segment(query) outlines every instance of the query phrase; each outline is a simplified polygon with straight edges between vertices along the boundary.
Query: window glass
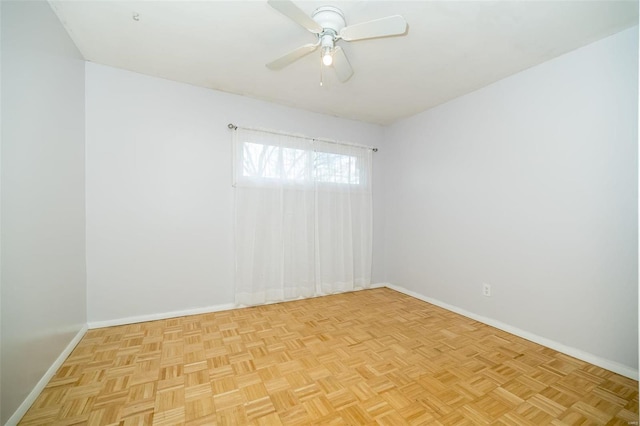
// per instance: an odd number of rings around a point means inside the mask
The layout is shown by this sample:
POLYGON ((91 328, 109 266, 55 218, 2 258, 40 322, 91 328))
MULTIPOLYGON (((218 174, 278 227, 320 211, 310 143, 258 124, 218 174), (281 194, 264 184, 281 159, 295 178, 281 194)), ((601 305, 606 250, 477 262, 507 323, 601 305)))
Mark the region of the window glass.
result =
POLYGON ((317 185, 336 188, 343 186, 361 190, 369 190, 370 156, 369 149, 303 138, 272 134, 268 132, 247 131, 235 139, 235 160, 234 168, 235 184, 258 185, 273 185, 278 184, 293 185, 317 185))
POLYGON ((242 157, 242 176, 248 178, 258 178, 297 181, 309 180, 313 176, 317 182, 326 183, 352 184, 356 185, 360 184, 360 173, 357 157, 348 155, 325 152, 306 151, 301 149, 281 147, 270 145, 247 142, 243 144, 242 157))

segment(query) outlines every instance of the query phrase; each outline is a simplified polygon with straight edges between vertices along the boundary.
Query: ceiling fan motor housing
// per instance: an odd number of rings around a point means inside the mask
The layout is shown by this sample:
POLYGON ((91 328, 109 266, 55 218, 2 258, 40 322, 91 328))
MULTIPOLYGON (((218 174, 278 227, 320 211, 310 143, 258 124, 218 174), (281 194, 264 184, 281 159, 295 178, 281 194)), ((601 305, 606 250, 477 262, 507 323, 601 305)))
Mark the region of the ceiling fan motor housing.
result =
POLYGON ((322 6, 315 10, 312 15, 312 19, 320 25, 324 30, 323 34, 332 31, 336 37, 340 32, 340 30, 347 25, 343 14, 341 10, 335 7, 329 6, 322 6))

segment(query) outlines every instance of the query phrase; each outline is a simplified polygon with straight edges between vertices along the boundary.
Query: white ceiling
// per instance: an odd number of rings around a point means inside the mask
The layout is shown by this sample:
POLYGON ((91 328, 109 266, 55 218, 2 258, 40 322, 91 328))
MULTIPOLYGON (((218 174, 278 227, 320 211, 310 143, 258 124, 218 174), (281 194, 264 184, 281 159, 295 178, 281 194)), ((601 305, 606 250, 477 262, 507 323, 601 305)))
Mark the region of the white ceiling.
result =
POLYGON ((320 86, 320 53, 309 55, 279 72, 265 68, 266 63, 303 44, 315 42, 316 37, 262 1, 124 1, 102 0, 67 1, 49 0, 52 6, 86 60, 163 78, 266 100, 322 113, 384 125, 427 109, 636 24, 638 20, 638 1, 421 1, 297 1, 298 6, 310 15, 320 5, 334 5, 342 10, 349 25, 395 14, 402 14, 409 23, 408 33, 403 36, 340 43, 347 55, 356 74, 344 84, 337 81, 332 69, 324 70, 324 86, 320 86), (133 19, 133 13, 139 14, 139 21, 133 19))

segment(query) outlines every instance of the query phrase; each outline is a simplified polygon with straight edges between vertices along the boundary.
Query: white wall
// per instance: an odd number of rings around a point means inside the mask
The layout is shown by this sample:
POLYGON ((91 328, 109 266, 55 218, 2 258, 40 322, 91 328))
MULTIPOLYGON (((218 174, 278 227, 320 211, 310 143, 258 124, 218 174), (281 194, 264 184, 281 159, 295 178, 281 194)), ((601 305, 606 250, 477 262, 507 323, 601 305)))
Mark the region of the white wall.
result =
MULTIPOLYGON (((271 128, 319 137, 335 138, 375 146, 380 146, 382 132, 380 127, 284 107, 243 97, 150 77, 87 62, 86 70, 87 252, 88 312, 90 322, 101 322, 233 303, 232 195, 231 180, 232 167, 230 122, 242 126, 271 128)), ((376 240, 381 243, 381 226, 377 224, 376 240)), ((376 269, 374 278, 383 274, 376 269)))
POLYGON ((0 386, 1 390, 1 423, 7 421, 86 323, 86 311, 84 191, 84 64, 80 55, 47 2, 17 2, 1 1, 2 74, 1 219, 2 236, 1 245, 1 315, 2 337, 0 386))
POLYGON ((385 160, 386 250, 388 281, 414 292, 630 368, 638 369, 638 242, 637 238, 638 80, 638 33, 635 27, 528 70, 389 127, 385 160), (488 298, 481 295, 482 282, 492 284, 493 295, 488 298))
POLYGON ((1 375, 2 419, 3 423, 86 321, 99 322, 226 304, 233 302, 231 152, 229 124, 273 128, 376 146, 374 195, 374 281, 388 281, 419 293, 637 369, 637 29, 623 32, 385 129, 375 126, 302 111, 93 64, 86 64, 86 93, 82 59, 45 2, 2 3, 2 78, 1 225, 1 375), (84 280, 85 134, 86 138, 86 231, 87 287, 84 280), (481 282, 493 284, 492 298, 480 296, 481 282))

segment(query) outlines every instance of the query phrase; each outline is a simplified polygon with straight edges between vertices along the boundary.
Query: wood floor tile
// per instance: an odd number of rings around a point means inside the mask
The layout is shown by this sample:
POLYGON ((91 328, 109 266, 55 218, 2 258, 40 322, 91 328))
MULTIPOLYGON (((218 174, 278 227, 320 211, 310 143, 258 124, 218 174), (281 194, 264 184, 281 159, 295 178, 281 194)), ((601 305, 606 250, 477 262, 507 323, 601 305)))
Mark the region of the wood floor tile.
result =
POLYGON ((383 288, 298 301, 91 330, 82 339, 19 423, 23 425, 228 425, 466 425, 488 424, 507 425, 638 424, 638 382, 394 291, 383 288))

